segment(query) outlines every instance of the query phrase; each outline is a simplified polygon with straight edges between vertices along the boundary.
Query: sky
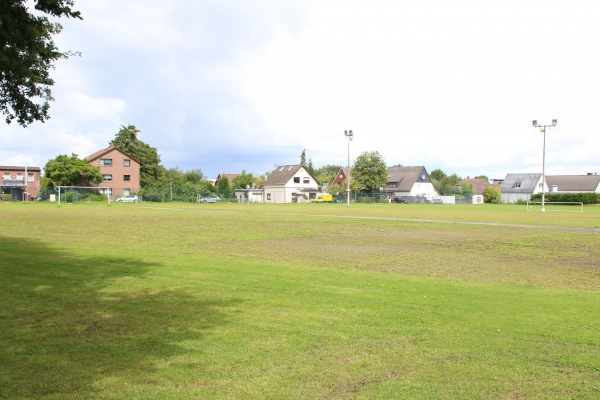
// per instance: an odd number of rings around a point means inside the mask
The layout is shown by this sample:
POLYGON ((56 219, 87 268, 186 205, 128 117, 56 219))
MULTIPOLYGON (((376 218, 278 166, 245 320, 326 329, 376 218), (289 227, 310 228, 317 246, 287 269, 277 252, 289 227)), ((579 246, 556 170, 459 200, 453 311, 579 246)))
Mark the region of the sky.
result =
POLYGON ((363 152, 379 151, 387 165, 424 166, 429 172, 436 169, 465 178, 480 175, 503 179, 507 173, 541 172, 544 153, 546 175, 600 173, 600 136, 595 119, 600 111, 600 3, 596 0, 453 0, 201 0, 75 0, 84 20, 59 19, 64 29, 54 40, 61 50, 80 51, 82 56, 59 61, 52 73, 55 82, 49 120, 23 128, 15 123, 0 125, 0 165, 41 166, 58 155, 74 153, 83 158, 107 146, 122 126, 135 125, 140 131, 138 138, 158 150, 163 167, 202 171, 210 179, 221 173, 252 173, 256 176, 272 171, 276 165, 298 164, 303 149, 315 168, 327 165, 345 165, 363 152), (541 124, 559 123, 544 134, 531 125, 534 119, 541 124), (353 130, 354 140, 348 143, 344 131, 353 130))

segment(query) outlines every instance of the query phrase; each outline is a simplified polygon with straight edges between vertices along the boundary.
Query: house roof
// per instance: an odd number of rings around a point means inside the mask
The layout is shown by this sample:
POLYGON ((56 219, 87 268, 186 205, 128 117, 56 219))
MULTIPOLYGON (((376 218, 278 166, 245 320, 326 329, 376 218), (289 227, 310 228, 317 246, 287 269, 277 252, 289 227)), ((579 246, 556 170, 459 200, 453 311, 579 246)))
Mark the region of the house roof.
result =
POLYGON ((41 168, 39 167, 34 167, 14 166, 0 166, 0 170, 20 171, 25 171, 25 169, 26 167, 28 171, 41 171, 41 168))
POLYGON ((285 165, 283 166, 279 166, 269 175, 268 175, 263 183, 264 186, 270 186, 285 185, 300 169, 304 169, 314 180, 318 182, 314 176, 307 169, 301 165, 285 165))
POLYGON ((484 190, 489 186, 493 186, 499 189, 501 188, 501 183, 496 183, 490 184, 487 180, 483 179, 473 178, 467 178, 457 182, 459 187, 462 183, 470 185, 473 190, 473 194, 478 195, 482 195, 484 190))
POLYGON ((89 161, 93 161, 113 151, 117 151, 123 154, 133 160, 134 160, 141 165, 143 165, 143 163, 134 157, 111 144, 108 148, 102 149, 92 154, 85 158, 89 161))
POLYGON ((399 191, 410 192, 416 182, 424 182, 431 183, 428 173, 426 171, 424 166, 411 166, 409 167, 388 167, 388 183, 399 183, 395 190, 399 191))
POLYGON ((242 174, 234 174, 220 173, 215 180, 217 182, 221 179, 225 177, 228 179, 229 184, 232 184, 233 180, 234 179, 240 176, 242 174))
POLYGON ((557 175, 555 176, 546 176, 546 181, 549 187, 557 186, 557 190, 560 192, 594 192, 598 190, 600 186, 600 175, 557 175))
POLYGON ((513 173, 515 174, 508 173, 501 187, 501 192, 506 193, 534 193, 541 178, 542 173, 513 173))

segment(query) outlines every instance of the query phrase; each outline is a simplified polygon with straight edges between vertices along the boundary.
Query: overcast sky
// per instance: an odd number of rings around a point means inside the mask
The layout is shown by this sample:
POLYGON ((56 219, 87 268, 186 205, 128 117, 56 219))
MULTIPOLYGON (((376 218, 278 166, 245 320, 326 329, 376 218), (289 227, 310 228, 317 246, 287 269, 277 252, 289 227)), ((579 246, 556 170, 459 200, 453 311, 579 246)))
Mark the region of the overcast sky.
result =
POLYGON ((83 158, 108 145, 122 125, 134 125, 140 130, 139 139, 156 148, 166 168, 201 169, 210 179, 221 173, 251 172, 256 175, 273 170, 275 164, 297 164, 304 149, 316 168, 327 164, 346 165, 348 148, 344 130, 352 129, 355 137, 349 148, 352 161, 363 151, 380 151, 388 165, 425 166, 429 172, 438 168, 464 177, 484 174, 491 178, 504 178, 508 172, 542 172, 543 135, 532 127, 533 118, 544 124, 558 118, 558 125, 546 134, 546 174, 582 174, 600 171, 600 140, 598 115, 600 111, 600 2, 596 0, 452 0, 313 0, 100 0, 75 2, 85 20, 60 20, 65 30, 55 39, 61 50, 81 51, 82 56, 60 61, 53 73, 55 83, 49 121, 23 128, 15 124, 0 126, 0 164, 40 166, 58 155, 75 153, 83 158))

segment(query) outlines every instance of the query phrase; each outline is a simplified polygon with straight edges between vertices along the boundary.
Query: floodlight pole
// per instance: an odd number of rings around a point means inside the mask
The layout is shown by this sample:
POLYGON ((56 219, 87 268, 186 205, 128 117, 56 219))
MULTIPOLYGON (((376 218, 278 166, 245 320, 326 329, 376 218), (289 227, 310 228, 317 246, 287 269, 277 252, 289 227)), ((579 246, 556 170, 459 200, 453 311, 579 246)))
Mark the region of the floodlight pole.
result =
POLYGON ((545 212, 545 190, 546 186, 545 171, 545 157, 546 129, 549 127, 555 127, 557 124, 557 119, 553 119, 551 125, 539 125, 536 120, 532 120, 532 124, 535 128, 539 128, 543 135, 543 149, 542 172, 542 197, 541 212, 545 212))
POLYGON ((352 130, 346 130, 345 133, 348 143, 348 167, 346 179, 347 183, 347 207, 351 206, 350 205, 350 143, 353 139, 353 134, 352 130))

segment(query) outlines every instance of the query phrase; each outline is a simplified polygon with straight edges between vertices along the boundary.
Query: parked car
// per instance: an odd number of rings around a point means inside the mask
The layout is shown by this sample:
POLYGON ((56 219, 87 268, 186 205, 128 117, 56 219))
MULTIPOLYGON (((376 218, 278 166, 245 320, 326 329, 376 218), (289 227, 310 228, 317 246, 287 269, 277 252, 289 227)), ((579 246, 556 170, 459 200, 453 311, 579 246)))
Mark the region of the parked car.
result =
POLYGON ((443 203, 442 199, 436 198, 431 198, 433 199, 427 198, 425 199, 425 203, 432 204, 443 204, 443 203))
POLYGON ((406 198, 402 197, 395 197, 394 199, 394 203, 400 203, 404 204, 408 202, 407 201, 406 198))
POLYGON ((126 195, 116 199, 117 202, 138 202, 138 197, 135 195, 126 195))
POLYGON ((199 201, 198 199, 198 203, 214 203, 221 202, 221 200, 218 196, 214 195, 203 198, 202 197, 199 201))

